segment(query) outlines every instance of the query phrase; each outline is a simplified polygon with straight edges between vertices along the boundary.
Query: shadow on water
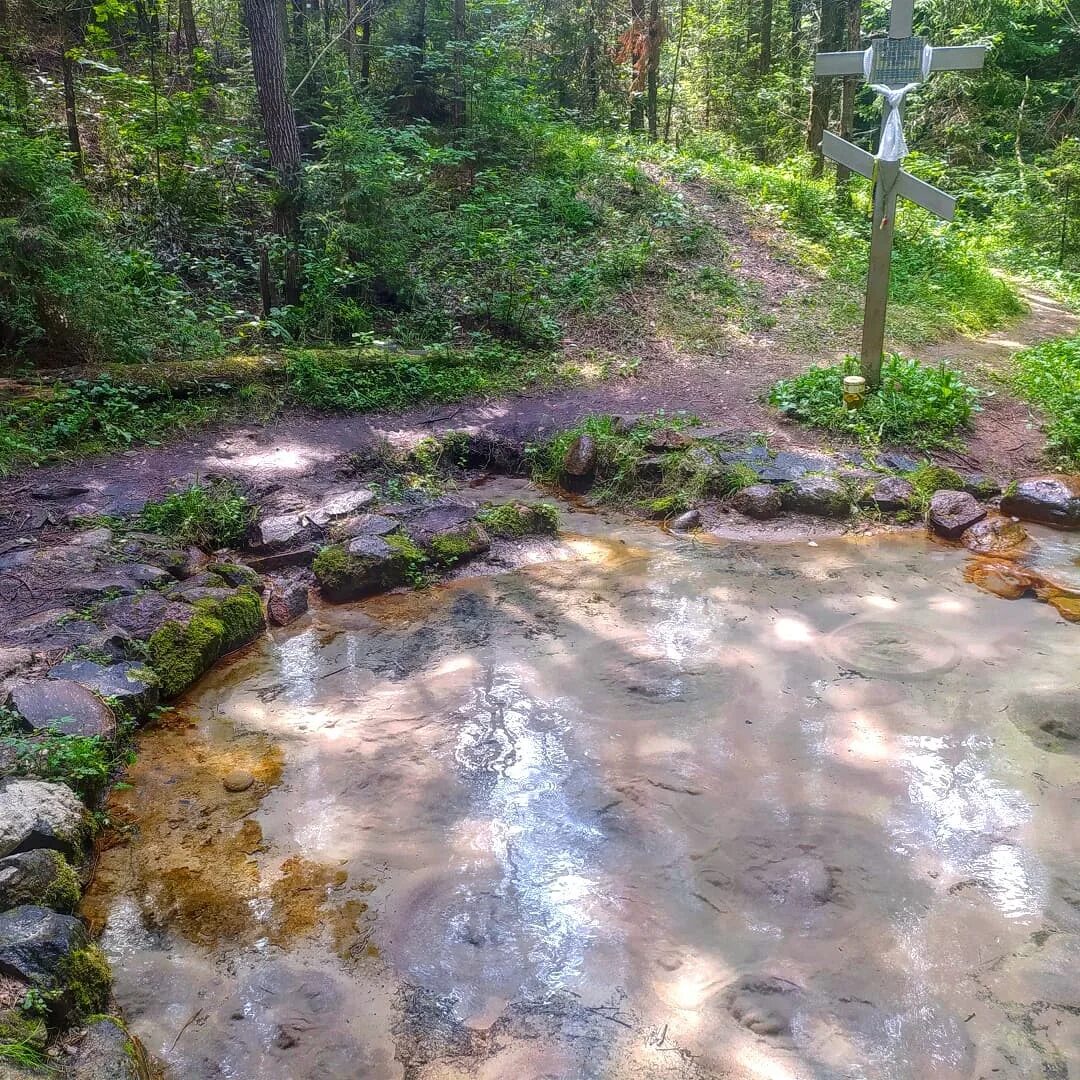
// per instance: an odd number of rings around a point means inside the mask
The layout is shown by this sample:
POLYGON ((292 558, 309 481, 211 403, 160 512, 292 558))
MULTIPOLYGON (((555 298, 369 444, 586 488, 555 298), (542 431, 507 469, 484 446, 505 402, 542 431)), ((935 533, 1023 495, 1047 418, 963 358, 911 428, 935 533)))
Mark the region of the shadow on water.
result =
POLYGON ((527 569, 348 607, 323 609, 201 683, 178 722, 144 735, 131 789, 117 796, 116 814, 134 827, 126 841, 104 852, 89 903, 116 969, 118 998, 146 1043, 182 1077, 709 1077, 788 1078, 1038 1076, 1066 1079, 1080 1064, 1080 1007, 1074 979, 1080 928, 1080 846, 1074 825, 1080 770, 1066 733, 1022 722, 1050 700, 1076 711, 1075 633, 1038 604, 1011 605, 963 584, 960 555, 914 539, 839 540, 807 545, 688 545, 653 531, 574 514, 562 557, 527 569), (240 769, 255 779, 244 793, 226 793, 221 778, 240 769))

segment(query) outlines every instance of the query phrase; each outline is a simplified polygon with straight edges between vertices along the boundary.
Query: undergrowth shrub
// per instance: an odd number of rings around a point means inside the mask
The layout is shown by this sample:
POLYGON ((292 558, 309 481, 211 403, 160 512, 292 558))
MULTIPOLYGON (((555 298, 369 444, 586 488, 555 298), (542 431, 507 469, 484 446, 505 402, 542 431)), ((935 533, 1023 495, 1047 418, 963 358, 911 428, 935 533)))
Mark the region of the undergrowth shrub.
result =
POLYGON ((1047 453, 1055 463, 1068 468, 1080 468, 1080 336, 1049 341, 1017 353, 1014 358, 1010 384, 1023 397, 1046 412, 1047 453))
POLYGON ((158 501, 148 502, 140 513, 138 519, 140 527, 168 536, 183 544, 192 544, 209 549, 231 546, 241 541, 254 519, 254 508, 235 484, 225 481, 206 484, 194 484, 185 490, 171 494, 158 501))
POLYGON ((105 219, 94 207, 85 189, 73 180, 68 163, 50 135, 31 134, 0 116, 0 358, 45 357, 87 361, 140 361, 169 356, 178 357, 213 352, 221 346, 215 329, 199 323, 184 291, 147 253, 112 246, 105 219))
POLYGON ((807 425, 850 435, 864 442, 907 445, 925 449, 952 445, 976 408, 976 391, 945 363, 932 367, 893 354, 883 362, 880 388, 868 393, 863 407, 849 410, 843 403, 842 377, 859 372, 854 357, 833 366, 816 366, 801 374, 775 383, 766 396, 769 404, 807 425))

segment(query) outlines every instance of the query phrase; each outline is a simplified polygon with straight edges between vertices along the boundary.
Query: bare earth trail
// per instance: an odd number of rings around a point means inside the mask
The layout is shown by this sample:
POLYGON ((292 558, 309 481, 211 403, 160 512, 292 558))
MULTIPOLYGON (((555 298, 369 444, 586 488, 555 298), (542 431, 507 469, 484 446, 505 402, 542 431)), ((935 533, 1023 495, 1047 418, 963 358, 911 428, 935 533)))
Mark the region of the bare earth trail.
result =
MULTIPOLYGON (((622 414, 687 411, 733 432, 766 434, 771 446, 821 445, 822 436, 787 423, 759 401, 769 384, 814 362, 831 361, 853 342, 839 341, 831 354, 795 353, 784 347, 785 333, 802 296, 802 319, 823 285, 783 259, 783 235, 755 222, 734 203, 715 198, 699 184, 677 184, 686 203, 721 233, 730 265, 762 316, 762 330, 733 329, 711 354, 691 354, 678 348, 657 329, 658 285, 644 286, 623 299, 628 325, 635 317, 644 334, 619 344, 642 360, 634 376, 558 387, 500 399, 412 409, 401 413, 354 415, 308 413, 300 410, 252 427, 212 427, 149 447, 39 469, 6 482, 0 495, 0 541, 33 530, 42 507, 30 494, 45 485, 89 488, 54 506, 62 513, 79 504, 90 511, 119 514, 196 477, 226 476, 259 486, 278 483, 305 495, 332 482, 331 463, 384 439, 405 443, 446 430, 472 428, 536 438, 594 413, 622 414)), ((1018 322, 979 339, 957 338, 919 351, 924 359, 952 358, 985 388, 995 390, 976 419, 966 454, 947 456, 1007 476, 1038 468, 1041 437, 1029 407, 994 385, 994 379, 1016 348, 1080 330, 1080 317, 1045 295, 1025 291, 1031 311, 1018 322)), ((567 351, 600 342, 589 328, 569 335, 567 351)))

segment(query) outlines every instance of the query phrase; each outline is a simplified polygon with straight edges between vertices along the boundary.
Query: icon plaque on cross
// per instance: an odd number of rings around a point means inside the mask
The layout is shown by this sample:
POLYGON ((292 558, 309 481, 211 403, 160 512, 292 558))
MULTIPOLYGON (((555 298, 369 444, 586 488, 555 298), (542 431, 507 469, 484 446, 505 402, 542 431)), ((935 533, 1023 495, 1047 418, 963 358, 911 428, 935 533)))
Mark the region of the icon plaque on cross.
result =
POLYGON ((824 156, 872 180, 874 209, 861 350, 861 371, 871 388, 878 386, 884 346, 885 319, 897 196, 903 196, 947 221, 953 219, 956 199, 904 171, 900 164, 907 151, 902 128, 904 98, 933 72, 981 69, 988 48, 984 45, 936 47, 913 33, 914 0, 892 0, 888 37, 873 39, 869 50, 820 53, 815 56, 815 77, 862 75, 884 102, 880 141, 875 156, 826 131, 820 147, 824 156))

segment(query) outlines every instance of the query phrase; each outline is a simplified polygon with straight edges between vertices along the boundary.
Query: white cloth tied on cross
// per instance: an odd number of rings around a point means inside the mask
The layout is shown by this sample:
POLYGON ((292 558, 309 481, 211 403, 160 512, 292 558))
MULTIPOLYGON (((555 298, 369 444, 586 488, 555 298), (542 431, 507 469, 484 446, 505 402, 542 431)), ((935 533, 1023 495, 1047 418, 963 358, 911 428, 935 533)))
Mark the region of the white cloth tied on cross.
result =
MULTIPOLYGON (((865 78, 871 90, 882 96, 886 115, 876 159, 889 162, 900 162, 908 153, 908 146, 903 131, 901 109, 907 94, 918 86, 920 82, 912 82, 896 89, 884 84, 870 84, 873 58, 873 47, 865 49, 863 60, 865 78)), ((929 77, 933 50, 928 42, 923 48, 921 62, 921 82, 929 77)))

